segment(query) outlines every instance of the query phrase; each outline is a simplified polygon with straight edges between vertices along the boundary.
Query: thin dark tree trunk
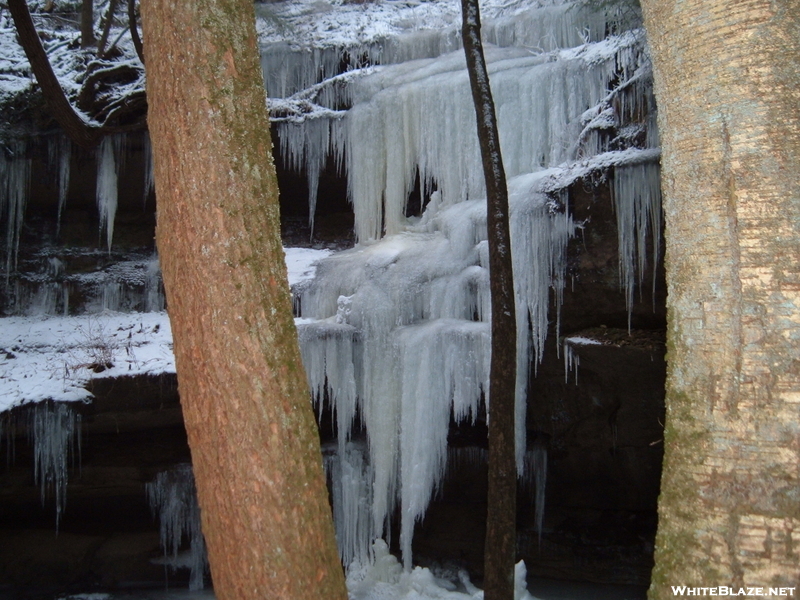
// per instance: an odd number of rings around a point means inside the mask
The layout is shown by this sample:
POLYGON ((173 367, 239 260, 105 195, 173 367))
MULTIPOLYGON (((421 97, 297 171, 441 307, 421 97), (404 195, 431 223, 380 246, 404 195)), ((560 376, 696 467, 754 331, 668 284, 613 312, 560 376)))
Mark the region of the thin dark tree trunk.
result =
POLYGON ((68 100, 54 72, 36 31, 27 5, 26 0, 8 0, 8 5, 21 43, 44 97, 46 103, 52 115, 62 127, 67 135, 77 144, 84 147, 94 147, 100 139, 100 128, 90 126, 75 110, 68 100))
POLYGON ((137 54, 142 64, 145 64, 143 45, 138 31, 135 7, 135 0, 128 0, 127 7, 129 26, 130 34, 137 54))
POLYGON ((95 44, 94 29, 94 23, 93 0, 83 0, 81 10, 81 48, 86 49, 90 48, 95 44))
POLYGON ((278 194, 263 79, 258 53, 253 0, 194 0, 185 4, 169 0, 147 0, 142 6, 150 126, 158 203, 157 239, 172 326, 181 401, 190 447, 215 593, 220 600, 296 600, 304 598, 346 600, 347 592, 337 551, 316 426, 292 314, 291 300, 280 236, 278 194))
POLYGON ((486 600, 513 600, 514 584, 516 509, 515 413, 516 349, 516 323, 509 221, 508 195, 493 101, 480 36, 480 17, 478 0, 462 0, 462 35, 475 110, 487 195, 487 217, 490 273, 492 355, 490 370, 489 416, 489 465, 487 523, 484 560, 484 587, 486 600))
POLYGON ((107 12, 103 21, 103 27, 100 39, 98 43, 98 56, 103 57, 106 50, 106 48, 117 5, 117 0, 109 0, 107 12))

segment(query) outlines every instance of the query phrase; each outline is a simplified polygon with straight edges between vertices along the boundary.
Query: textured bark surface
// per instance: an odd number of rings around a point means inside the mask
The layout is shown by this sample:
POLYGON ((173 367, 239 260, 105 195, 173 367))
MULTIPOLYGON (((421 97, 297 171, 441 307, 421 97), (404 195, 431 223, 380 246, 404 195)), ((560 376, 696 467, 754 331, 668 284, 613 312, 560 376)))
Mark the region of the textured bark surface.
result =
POLYGON ((265 103, 265 94, 257 51, 253 4, 247 0, 200 0, 189 3, 153 0, 142 5, 151 137, 154 152, 158 211, 157 239, 173 331, 180 391, 216 595, 220 600, 321 598, 346 599, 342 568, 338 560, 317 434, 292 317, 288 283, 279 234, 278 196, 265 103))
POLYGON ((486 538, 484 554, 484 587, 486 600, 512 600, 514 596, 514 570, 516 547, 516 474, 515 439, 516 323, 507 190, 494 105, 480 37, 480 18, 478 0, 462 0, 462 36, 477 121, 477 127, 487 194, 487 217, 491 306, 491 330, 492 342, 490 372, 488 441, 489 447, 486 538))
POLYGON ((673 598, 670 586, 794 586, 800 579, 800 233, 800 7, 796 0, 642 0, 653 60, 663 152, 662 165, 667 248, 668 316, 668 364, 665 457, 651 598, 673 598))

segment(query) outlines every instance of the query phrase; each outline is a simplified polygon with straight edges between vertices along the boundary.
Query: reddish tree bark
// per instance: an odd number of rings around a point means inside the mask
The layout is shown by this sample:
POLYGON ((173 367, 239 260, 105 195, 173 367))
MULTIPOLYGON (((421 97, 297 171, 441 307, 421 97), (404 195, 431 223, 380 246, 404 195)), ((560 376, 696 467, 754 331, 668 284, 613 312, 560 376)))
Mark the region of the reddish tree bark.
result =
POLYGON ((298 345, 280 236, 278 196, 261 69, 257 50, 254 8, 251 0, 198 0, 183 4, 168 0, 150 0, 142 5, 150 132, 154 154, 158 212, 157 239, 174 338, 179 385, 216 596, 221 600, 321 598, 327 600, 344 600, 347 596, 336 546, 317 433, 298 345))

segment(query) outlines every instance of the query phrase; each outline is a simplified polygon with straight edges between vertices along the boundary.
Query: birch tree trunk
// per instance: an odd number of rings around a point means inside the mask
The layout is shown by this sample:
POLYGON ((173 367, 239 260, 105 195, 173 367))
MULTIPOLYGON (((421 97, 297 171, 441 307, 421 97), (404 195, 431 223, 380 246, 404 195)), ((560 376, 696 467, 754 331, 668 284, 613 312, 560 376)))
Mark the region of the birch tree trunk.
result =
POLYGON ((800 93, 800 4, 795 0, 641 0, 653 59, 663 153, 662 180, 666 222, 668 303, 668 366, 665 456, 651 599, 674 598, 671 586, 713 587, 718 586, 796 586, 800 578, 800 93))
POLYGON ((491 354, 489 404, 487 521, 484 554, 484 591, 486 600, 514 600, 514 569, 516 553, 516 487, 515 420, 516 346, 516 322, 509 217, 508 195, 494 104, 482 46, 479 0, 462 0, 462 37, 474 106, 487 196, 487 220, 491 307, 491 354))
POLYGON ((189 441, 216 597, 222 600, 315 598, 345 600, 344 576, 337 554, 316 429, 295 330, 279 228, 278 194, 251 0, 194 0, 185 4, 167 0, 149 0, 142 4, 150 132, 153 146, 158 207, 157 237, 173 335, 181 400, 189 441))

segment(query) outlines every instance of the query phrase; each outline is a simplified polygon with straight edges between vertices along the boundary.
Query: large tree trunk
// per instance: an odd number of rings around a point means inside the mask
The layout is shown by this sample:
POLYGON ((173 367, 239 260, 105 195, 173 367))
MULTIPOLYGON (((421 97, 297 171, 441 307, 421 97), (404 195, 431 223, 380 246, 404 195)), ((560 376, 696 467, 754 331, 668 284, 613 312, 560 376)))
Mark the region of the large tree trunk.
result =
POLYGON ((662 178, 666 224, 669 333, 665 457, 651 598, 673 598, 672 586, 796 586, 800 576, 800 244, 800 3, 794 0, 641 0, 652 53, 663 151, 662 178))
POLYGON ((478 0, 462 0, 462 36, 474 105, 487 194, 487 216, 491 306, 491 350, 489 411, 487 524, 484 557, 484 587, 486 600, 514 600, 514 570, 516 547, 516 486, 515 419, 516 345, 516 323, 509 220, 508 196, 495 111, 480 35, 480 17, 478 0))
POLYGON ((320 598, 338 600, 346 598, 342 568, 338 558, 322 468, 319 441, 298 346, 279 231, 278 195, 251 0, 195 0, 186 4, 167 0, 150 0, 142 4, 151 136, 154 154, 158 212, 157 239, 174 337, 180 395, 191 451, 215 591, 220 600, 320 598))

